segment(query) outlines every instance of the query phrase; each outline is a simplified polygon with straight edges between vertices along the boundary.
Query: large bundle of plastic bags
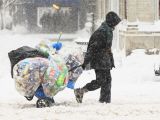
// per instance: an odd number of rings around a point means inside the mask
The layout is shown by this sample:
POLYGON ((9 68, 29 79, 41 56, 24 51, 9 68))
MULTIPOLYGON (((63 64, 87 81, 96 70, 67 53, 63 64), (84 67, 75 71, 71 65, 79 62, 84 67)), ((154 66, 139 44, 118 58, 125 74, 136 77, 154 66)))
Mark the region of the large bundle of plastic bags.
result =
POLYGON ((29 96, 34 96, 34 94, 36 90, 43 81, 43 79, 42 78, 45 72, 49 65, 49 63, 48 59, 43 58, 39 58, 37 57, 35 58, 27 58, 23 60, 22 60, 15 65, 13 69, 13 77, 15 81, 16 90, 22 95, 24 96, 31 97, 29 96))
POLYGON ((44 92, 47 97, 51 97, 55 95, 59 91, 63 89, 64 89, 68 82, 68 70, 62 59, 58 56, 54 56, 54 60, 48 60, 50 59, 35 57, 37 58, 27 58, 19 62, 14 66, 13 71, 15 82, 16 88, 19 93, 24 96, 31 97, 29 96, 34 96, 35 92, 40 85, 42 85, 44 92))
POLYGON ((55 54, 56 50, 56 49, 53 48, 53 44, 49 41, 45 40, 47 41, 42 40, 36 47, 37 49, 47 55, 51 54, 55 54))
POLYGON ((80 66, 83 62, 83 53, 79 48, 73 49, 75 48, 68 48, 64 49, 60 50, 60 47, 61 49, 62 45, 56 42, 56 46, 54 42, 47 41, 41 41, 36 47, 38 50, 50 57, 46 58, 42 58, 40 57, 28 58, 22 60, 15 65, 13 69, 14 73, 13 78, 14 76, 16 88, 19 93, 24 96, 31 97, 29 96, 34 96, 36 91, 39 86, 43 86, 43 91, 46 97, 52 97, 56 95, 59 91, 63 90, 67 85, 68 88, 68 82, 69 84, 69 88, 73 89, 76 81, 83 71, 82 67, 78 67, 70 71, 73 67, 80 66), (59 50, 61 51, 58 54, 57 50, 59 50))
POLYGON ((69 70, 71 70, 73 71, 70 72, 69 77, 69 79, 75 82, 76 82, 76 81, 83 71, 82 67, 78 67, 76 68, 76 66, 80 66, 82 64, 77 58, 77 57, 71 54, 67 54, 69 55, 65 57, 66 65, 67 65, 69 70), (73 67, 74 68, 76 69, 74 69, 72 70, 73 67))
POLYGON ((68 82, 68 69, 63 59, 60 55, 55 54, 54 56, 50 56, 49 58, 50 64, 47 70, 45 75, 45 79, 46 81, 42 84, 44 92, 45 93, 47 97, 56 95, 57 93, 65 88, 68 82), (54 81, 53 79, 54 77, 54 81))

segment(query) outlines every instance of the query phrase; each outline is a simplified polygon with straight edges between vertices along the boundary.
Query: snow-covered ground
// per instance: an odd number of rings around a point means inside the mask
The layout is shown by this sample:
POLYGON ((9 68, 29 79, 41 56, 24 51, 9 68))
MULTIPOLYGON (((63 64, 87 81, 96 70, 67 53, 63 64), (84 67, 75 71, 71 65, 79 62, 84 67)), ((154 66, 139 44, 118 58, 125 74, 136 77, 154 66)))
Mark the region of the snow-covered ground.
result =
MULTIPOLYGON (((114 52, 114 55, 116 64, 116 68, 112 70, 112 104, 104 104, 98 103, 99 94, 99 90, 89 92, 85 94, 83 103, 81 104, 76 103, 74 96, 73 90, 67 89, 58 93, 55 97, 56 104, 52 107, 39 109, 35 107, 36 99, 35 97, 33 101, 28 101, 15 90, 14 85, 14 81, 10 75, 10 62, 8 58, 8 52, 19 47, 23 45, 28 45, 33 47, 42 40, 46 39, 50 39, 53 35, 29 35, 25 34, 21 35, 17 34, 9 34, 3 31, 0 35, 1 42, 0 47, 0 111, 0 120, 160 120, 160 77, 154 77, 154 64, 160 61, 160 55, 145 55, 143 50, 136 50, 129 56, 125 58, 122 54, 118 52, 114 52)), ((84 71, 76 83, 76 87, 81 87, 91 80, 95 78, 94 69, 89 71, 84 71)), ((74 43, 70 42, 64 42, 64 47, 68 45, 69 46, 74 45, 74 43)))

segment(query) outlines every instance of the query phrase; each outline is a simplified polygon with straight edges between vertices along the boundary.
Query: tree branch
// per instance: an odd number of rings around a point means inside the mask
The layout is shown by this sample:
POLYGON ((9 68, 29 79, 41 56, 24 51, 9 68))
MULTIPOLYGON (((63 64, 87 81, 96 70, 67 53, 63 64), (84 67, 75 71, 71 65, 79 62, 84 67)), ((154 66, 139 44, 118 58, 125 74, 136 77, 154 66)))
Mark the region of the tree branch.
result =
POLYGON ((13 1, 7 0, 4 5, 4 8, 6 8, 10 5, 16 1, 17 0, 11 0, 13 1))

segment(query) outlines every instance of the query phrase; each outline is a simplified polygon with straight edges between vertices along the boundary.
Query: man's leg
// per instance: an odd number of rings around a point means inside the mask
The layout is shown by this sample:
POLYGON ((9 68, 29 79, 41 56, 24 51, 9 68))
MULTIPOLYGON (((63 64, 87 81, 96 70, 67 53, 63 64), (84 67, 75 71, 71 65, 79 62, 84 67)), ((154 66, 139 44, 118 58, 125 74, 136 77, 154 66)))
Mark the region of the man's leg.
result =
POLYGON ((96 76, 96 80, 92 80, 91 82, 86 84, 83 88, 87 89, 89 91, 93 91, 99 88, 100 88, 103 83, 104 79, 105 80, 103 76, 105 76, 105 71, 103 70, 95 70, 96 76))
POLYGON ((103 103, 103 102, 110 103, 111 101, 111 75, 109 70, 107 70, 106 72, 105 70, 105 75, 103 76, 104 78, 103 84, 102 84, 100 93, 100 97, 99 101, 103 103))
POLYGON ((91 82, 86 84, 83 88, 75 89, 74 91, 76 98, 76 99, 78 103, 82 103, 83 95, 84 93, 89 91, 93 91, 101 87, 103 83, 104 80, 106 80, 102 77, 105 76, 105 71, 103 70, 95 70, 96 76, 96 80, 92 80, 91 82))

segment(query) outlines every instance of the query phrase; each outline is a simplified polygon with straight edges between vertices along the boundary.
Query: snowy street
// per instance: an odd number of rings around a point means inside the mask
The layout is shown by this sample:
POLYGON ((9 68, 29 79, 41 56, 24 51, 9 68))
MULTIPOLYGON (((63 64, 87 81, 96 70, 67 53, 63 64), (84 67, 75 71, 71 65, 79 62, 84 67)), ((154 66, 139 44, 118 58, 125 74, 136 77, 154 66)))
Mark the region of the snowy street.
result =
MULTIPOLYGON (((0 88, 0 120, 76 120, 139 120, 160 120, 160 77, 155 77, 154 72, 154 64, 160 61, 160 55, 146 55, 143 50, 134 50, 130 56, 124 57, 121 52, 114 51, 114 59, 115 57, 116 68, 112 70, 112 104, 103 104, 98 102, 99 96, 99 90, 91 92, 86 93, 82 104, 78 104, 75 99, 73 91, 67 88, 59 93, 54 97, 56 102, 55 106, 48 108, 37 109, 35 105, 37 98, 34 98, 32 101, 28 101, 15 90, 14 81, 10 75, 10 62, 8 56, 8 52, 21 46, 26 45, 33 47, 37 44, 42 40, 49 39, 57 39, 58 35, 53 37, 52 35, 42 35, 35 34, 29 35, 9 34, 5 31, 0 34, 1 41, 0 48, 0 83, 1 81, 0 88)), ((89 71, 84 71, 76 83, 76 88, 81 87, 90 81, 95 78, 94 69, 89 71)), ((73 45, 76 43, 66 41, 68 42, 64 42, 64 47, 73 45)), ((69 38, 74 35, 66 35, 65 38, 69 38)))
POLYGON ((75 101, 73 102, 66 101, 66 102, 59 103, 61 104, 50 108, 46 108, 40 109, 35 108, 34 103, 23 102, 19 103, 18 102, 12 103, 1 103, 1 107, 0 109, 1 111, 0 118, 4 120, 14 119, 15 120, 36 120, 34 119, 43 120, 52 120, 50 119, 59 120, 64 120, 62 119, 71 120, 75 120, 73 119, 82 120, 102 120, 106 119, 115 120, 155 120, 159 119, 160 115, 159 114, 160 112, 158 103, 139 104, 133 103, 124 103, 122 104, 118 103, 114 103, 107 105, 102 104, 93 102, 91 101, 86 102, 81 105, 77 104, 75 101))

